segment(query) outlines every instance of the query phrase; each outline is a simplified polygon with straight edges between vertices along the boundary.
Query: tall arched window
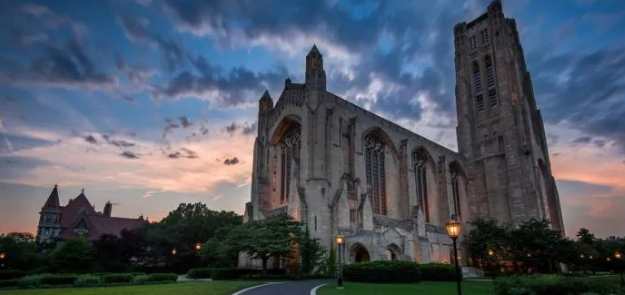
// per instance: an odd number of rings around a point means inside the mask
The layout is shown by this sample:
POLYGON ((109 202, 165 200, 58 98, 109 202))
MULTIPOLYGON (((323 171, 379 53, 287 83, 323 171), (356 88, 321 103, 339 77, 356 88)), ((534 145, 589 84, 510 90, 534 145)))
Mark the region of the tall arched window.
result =
POLYGON ((301 130, 299 124, 294 124, 284 134, 280 142, 281 153, 280 160, 280 197, 281 203, 287 202, 290 194, 291 178, 294 177, 294 163, 299 163, 299 158, 301 142, 300 138, 301 130))
POLYGON ((413 153, 413 160, 415 172, 416 189, 418 205, 423 211, 425 215, 426 222, 430 222, 430 214, 427 190, 428 192, 427 183, 427 168, 426 166, 427 156, 422 150, 418 150, 413 153))
POLYGON ((377 134, 370 134, 365 137, 365 150, 366 172, 367 183, 372 196, 372 206, 375 214, 379 214, 386 215, 387 211, 386 200, 386 187, 385 183, 386 179, 385 174, 385 145, 382 139, 377 134))

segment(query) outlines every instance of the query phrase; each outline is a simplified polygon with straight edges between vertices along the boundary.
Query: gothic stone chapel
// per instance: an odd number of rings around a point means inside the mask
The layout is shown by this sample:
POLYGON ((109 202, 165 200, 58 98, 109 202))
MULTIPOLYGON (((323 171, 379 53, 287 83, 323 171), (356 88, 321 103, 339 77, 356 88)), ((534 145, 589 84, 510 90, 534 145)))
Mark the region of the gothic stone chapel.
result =
MULTIPOLYGON (((274 214, 285 213, 307 225, 312 235, 330 250, 336 234, 344 234, 346 241, 346 259, 348 263, 371 260, 409 260, 421 263, 434 262, 451 262, 451 242, 443 227, 452 215, 465 224, 478 217, 492 218, 504 223, 516 224, 532 218, 549 220, 555 230, 564 231, 558 193, 552 174, 542 118, 534 97, 530 75, 527 71, 515 21, 504 16, 499 0, 490 4, 486 12, 471 22, 458 24, 454 27, 458 152, 451 150, 380 117, 326 90, 326 76, 321 53, 314 45, 306 57, 305 84, 295 83, 288 79, 276 104, 267 91, 259 100, 258 132, 254 148, 251 201, 246 204, 245 220, 261 220, 274 214)), ((243 254, 239 263, 242 267, 258 266, 258 262, 248 259, 243 254)))

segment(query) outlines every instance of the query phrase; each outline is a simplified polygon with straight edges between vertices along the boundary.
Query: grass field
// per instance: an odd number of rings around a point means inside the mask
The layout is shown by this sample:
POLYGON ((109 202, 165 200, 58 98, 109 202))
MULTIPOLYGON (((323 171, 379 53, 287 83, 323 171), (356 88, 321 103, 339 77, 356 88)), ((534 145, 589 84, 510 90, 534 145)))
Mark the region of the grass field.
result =
POLYGON ((105 287, 85 288, 62 288, 40 289, 34 289, 30 290, 26 289, 0 291, 0 295, 72 295, 166 295, 229 295, 240 289, 254 285, 259 284, 258 282, 232 281, 215 281, 211 282, 196 282, 169 284, 160 284, 132 286, 105 287))
MULTIPOLYGON (((452 282, 423 282, 412 284, 386 284, 354 283, 348 282, 344 284, 344 289, 340 290, 336 288, 336 284, 331 284, 321 288, 318 292, 319 295, 381 295, 390 294, 397 295, 412 294, 443 295, 456 294, 456 283, 452 282)), ((462 290, 464 295, 489 295, 493 294, 493 284, 488 281, 465 281, 462 285, 462 290)))

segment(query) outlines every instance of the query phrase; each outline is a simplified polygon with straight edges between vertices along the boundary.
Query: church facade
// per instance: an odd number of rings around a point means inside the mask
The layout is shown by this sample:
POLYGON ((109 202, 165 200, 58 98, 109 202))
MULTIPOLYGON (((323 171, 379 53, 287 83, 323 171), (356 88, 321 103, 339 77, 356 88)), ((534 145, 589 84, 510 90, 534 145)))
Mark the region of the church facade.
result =
MULTIPOLYGON (((550 220, 553 228, 563 230, 558 193, 551 171, 543 124, 533 94, 530 76, 527 71, 514 20, 504 17, 500 1, 494 1, 483 15, 468 23, 459 23, 454 28, 456 75, 457 133, 459 152, 451 150, 364 109, 328 91, 322 55, 314 45, 306 57, 305 83, 294 83, 288 78, 276 103, 266 91, 259 100, 258 132, 254 147, 251 200, 246 206, 246 220, 260 220, 276 214, 285 213, 306 224, 311 234, 330 250, 336 234, 345 235, 348 262, 401 259, 419 262, 450 262, 452 244, 443 227, 452 216, 465 223, 479 217, 493 218, 501 222, 515 224, 533 218, 550 220)), ((251 266, 255 262, 242 258, 240 266, 251 266)))

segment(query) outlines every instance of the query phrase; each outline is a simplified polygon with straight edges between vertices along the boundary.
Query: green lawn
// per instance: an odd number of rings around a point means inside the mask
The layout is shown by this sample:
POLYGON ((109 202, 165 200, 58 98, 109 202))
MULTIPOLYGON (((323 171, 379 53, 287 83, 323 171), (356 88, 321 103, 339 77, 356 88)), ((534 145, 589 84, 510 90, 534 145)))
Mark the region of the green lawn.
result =
POLYGON ((258 284, 260 282, 233 281, 215 281, 213 282, 196 282, 169 284, 160 284, 132 286, 103 287, 89 288, 59 288, 23 290, 10 290, 0 291, 0 295, 61 295, 133 295, 225 295, 229 295, 240 289, 258 284))
MULTIPOLYGON (((318 292, 319 295, 384 295, 388 294, 399 295, 409 294, 444 295, 449 295, 456 294, 456 283, 452 282, 423 282, 412 284, 384 284, 358 283, 346 282, 342 290, 337 289, 334 283, 321 288, 318 292)), ((462 285, 463 295, 489 295, 493 294, 493 285, 491 282, 465 281, 462 285)))

